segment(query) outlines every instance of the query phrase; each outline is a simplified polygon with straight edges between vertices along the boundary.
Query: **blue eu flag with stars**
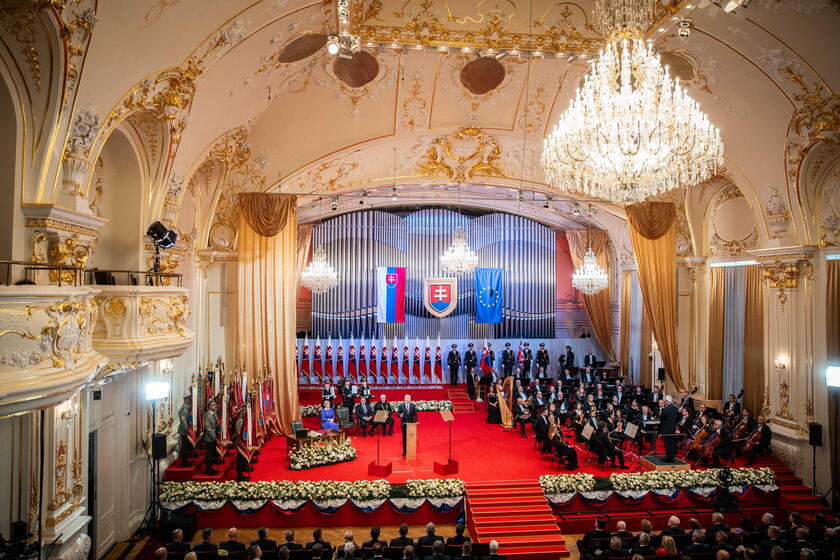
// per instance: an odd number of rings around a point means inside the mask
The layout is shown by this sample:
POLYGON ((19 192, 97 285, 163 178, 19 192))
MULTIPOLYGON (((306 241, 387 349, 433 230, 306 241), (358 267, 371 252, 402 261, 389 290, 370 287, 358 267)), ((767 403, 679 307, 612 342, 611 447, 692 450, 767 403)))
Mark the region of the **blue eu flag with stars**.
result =
POLYGON ((477 268, 475 271, 475 323, 502 323, 502 309, 503 305, 502 288, 503 271, 499 268, 477 268))

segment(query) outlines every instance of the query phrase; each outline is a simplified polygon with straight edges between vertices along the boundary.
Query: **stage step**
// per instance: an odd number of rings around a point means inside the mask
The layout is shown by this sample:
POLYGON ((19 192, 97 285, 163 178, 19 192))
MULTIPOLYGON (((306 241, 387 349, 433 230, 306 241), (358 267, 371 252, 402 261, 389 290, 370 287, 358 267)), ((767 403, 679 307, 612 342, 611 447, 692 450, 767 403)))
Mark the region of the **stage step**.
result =
POLYGON ((482 497, 470 498, 470 502, 474 508, 499 507, 504 507, 512 503, 518 504, 516 507, 524 507, 539 508, 547 503, 544 496, 535 496, 519 497, 513 498, 505 495, 501 495, 496 497, 482 497))
POLYGON ((556 538, 558 530, 556 523, 552 522, 551 524, 541 525, 519 526, 506 526, 502 525, 492 526, 487 526, 483 525, 479 527, 479 531, 484 532, 492 532, 494 538, 509 537, 522 537, 534 535, 550 535, 556 538))
POLYGON ((467 482, 466 485, 468 492, 477 489, 496 489, 531 488, 529 489, 539 488, 538 483, 535 487, 535 480, 503 480, 501 481, 485 481, 467 482))
POLYGON ((557 547, 534 549, 527 547, 505 547, 502 552, 505 557, 513 559, 532 560, 556 560, 570 557, 570 551, 564 546, 557 546, 557 547))
POLYGON ((487 489, 483 488, 471 488, 471 495, 476 498, 487 497, 495 497, 502 496, 514 498, 525 497, 543 497, 544 495, 541 489, 527 488, 520 488, 506 489, 503 494, 499 489, 491 488, 487 489))
POLYGON ((533 526, 546 524, 550 523, 556 525, 556 521, 553 515, 545 513, 546 514, 520 515, 512 516, 506 513, 495 515, 482 515, 480 519, 475 519, 475 525, 481 529, 485 527, 502 526, 533 526))

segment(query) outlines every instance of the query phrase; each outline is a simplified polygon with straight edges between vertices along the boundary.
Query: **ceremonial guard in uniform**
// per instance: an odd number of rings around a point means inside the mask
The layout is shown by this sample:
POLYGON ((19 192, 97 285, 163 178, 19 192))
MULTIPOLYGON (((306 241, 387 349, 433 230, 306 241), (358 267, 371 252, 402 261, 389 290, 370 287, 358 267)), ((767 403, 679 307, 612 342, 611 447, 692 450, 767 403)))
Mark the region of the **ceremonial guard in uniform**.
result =
POLYGON ((474 343, 468 343, 468 349, 464 355, 464 363, 466 371, 467 389, 469 398, 474 400, 476 396, 474 382, 474 372, 478 362, 477 352, 473 350, 474 343))
POLYGON ((530 378, 533 359, 533 354, 531 348, 530 350, 529 342, 525 342, 523 345, 523 355, 522 376, 530 378))
POLYGON ((216 415, 216 401, 211 401, 205 414, 204 419, 204 425, 203 440, 206 450, 205 459, 205 472, 212 475, 217 473, 214 467, 218 459, 217 442, 217 429, 218 421, 216 415))
POLYGON ((513 350, 510 349, 511 344, 509 342, 505 344, 505 349, 502 354, 501 360, 503 371, 503 378, 506 378, 512 375, 515 362, 515 358, 513 350))
POLYGON ((450 384, 453 386, 457 385, 458 379, 458 372, 461 362, 461 356, 457 349, 457 344, 452 344, 450 352, 448 353, 447 362, 450 372, 450 384))
POLYGON ((247 450, 247 443, 245 429, 246 416, 247 410, 245 405, 238 407, 238 412, 234 427, 235 447, 237 454, 236 468, 237 476, 237 481, 246 481, 250 479, 244 473, 250 470, 250 466, 248 458, 244 451, 247 450))
MULTIPOLYGON (((540 343, 539 346, 540 347, 536 355, 536 361, 538 368, 542 368, 545 373, 547 374, 549 370, 549 366, 550 360, 549 353, 547 349, 545 349, 545 343, 540 343)), ((530 370, 528 373, 530 374, 530 370)))
POLYGON ((184 396, 184 401, 179 410, 178 416, 179 418, 178 432, 180 440, 180 448, 179 453, 182 465, 187 466, 191 465, 190 459, 196 456, 193 444, 189 437, 189 419, 191 414, 192 396, 188 394, 184 396))

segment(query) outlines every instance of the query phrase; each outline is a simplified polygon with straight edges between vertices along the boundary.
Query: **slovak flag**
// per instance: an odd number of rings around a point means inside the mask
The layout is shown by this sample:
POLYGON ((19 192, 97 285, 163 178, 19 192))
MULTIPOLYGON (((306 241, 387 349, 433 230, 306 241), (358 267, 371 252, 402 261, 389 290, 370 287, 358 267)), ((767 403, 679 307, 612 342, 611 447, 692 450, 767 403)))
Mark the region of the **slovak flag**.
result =
POLYGON ((402 372, 406 382, 410 382, 410 363, 409 348, 407 338, 406 338, 403 351, 402 360, 402 372))
POLYGON ((522 346, 522 342, 520 340, 519 347, 517 357, 517 362, 519 369, 525 368, 524 367, 524 351, 522 346))
POLYGON ((377 267, 377 323, 403 323, 405 319, 405 299, 406 271, 405 267, 377 267))
POLYGON ((321 343, 320 338, 317 338, 314 353, 313 371, 318 379, 319 382, 322 382, 323 366, 323 361, 321 343))
POLYGON ((339 341, 335 374, 336 379, 340 379, 344 377, 345 370, 344 357, 343 343, 340 337, 339 341))
POLYGON ((492 365, 491 363, 489 349, 485 343, 482 353, 480 361, 479 366, 481 370, 484 374, 489 374, 492 370, 492 365))
MULTIPOLYGON (((360 342, 359 353, 359 357, 358 372, 360 377, 367 377, 368 373, 368 368, 366 362, 367 358, 365 342, 363 337, 360 342)), ((375 383, 376 379, 374 378, 371 382, 375 383)))
POLYGON ((333 377, 334 365, 332 345, 330 336, 328 339, 325 354, 324 371, 324 375, 327 380, 333 381, 333 377))
POLYGON ((421 356, 420 353, 419 340, 416 338, 415 342, 412 371, 409 377, 409 383, 416 378, 419 382, 421 378, 422 374, 421 356))
POLYGON ((428 336, 426 340, 423 374, 431 383, 432 379, 433 366, 430 343, 428 338, 428 336))
POLYGON ((356 360, 356 350, 352 338, 351 339, 348 351, 348 356, 347 373, 355 382, 356 380, 357 367, 356 360))
POLYGON ((435 377, 442 383, 442 355, 440 343, 440 336, 438 336, 435 354, 435 364, 434 369, 435 377))
POLYGON ((304 340, 303 348, 302 357, 300 365, 300 370, 303 375, 306 376, 306 381, 309 382, 310 364, 310 351, 309 346, 308 337, 304 340))
MULTIPOLYGON (((384 382, 388 383, 388 352, 385 340, 383 336, 383 342, 381 354, 379 358, 379 370, 384 378, 384 382)), ((370 352, 370 372, 375 382, 377 379, 377 354, 376 347, 372 338, 372 342, 370 352)))
MULTIPOLYGON (((391 352, 390 368, 391 376, 397 384, 400 380, 400 374, 399 351, 397 338, 395 336, 391 352)), ((386 348, 384 338, 383 341, 383 357, 384 359, 386 348)), ((386 374, 386 382, 389 382, 388 377, 386 374)))

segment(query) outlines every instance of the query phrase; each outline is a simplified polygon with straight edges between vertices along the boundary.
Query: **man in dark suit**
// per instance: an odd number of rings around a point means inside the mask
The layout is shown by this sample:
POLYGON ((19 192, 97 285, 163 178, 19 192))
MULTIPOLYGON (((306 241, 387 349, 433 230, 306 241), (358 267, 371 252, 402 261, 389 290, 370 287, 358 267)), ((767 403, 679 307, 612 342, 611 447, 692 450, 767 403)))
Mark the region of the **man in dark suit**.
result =
POLYGON ((477 351, 473 350, 474 344, 472 343, 468 343, 468 349, 464 355, 464 363, 467 382, 467 389, 469 398, 473 400, 476 398, 474 379, 475 371, 478 361, 477 351))
POLYGON ((725 523, 725 519, 724 515, 720 512, 714 512, 711 518, 712 524, 707 527, 706 532, 709 534, 715 535, 721 531, 728 533, 730 533, 731 529, 730 526, 725 523))
POLYGON ((218 547, 210 542, 212 535, 212 529, 208 528, 202 529, 202 542, 194 545, 193 550, 195 552, 209 553, 213 553, 218 551, 218 547))
POLYGON ((765 416, 758 416, 755 430, 760 431, 760 438, 758 444, 752 447, 748 453, 748 458, 747 465, 752 465, 760 452, 769 450, 772 437, 771 429, 767 426, 765 416))
POLYGON ((575 361, 575 355, 570 346, 567 345, 565 348, 566 351, 564 361, 564 366, 566 369, 570 369, 574 367, 575 361))
POLYGON ((661 433, 663 436, 663 441, 665 449, 665 457, 662 461, 673 464, 677 450, 677 439, 675 435, 677 432, 677 426, 680 417, 680 413, 676 406, 673 405, 673 398, 670 394, 665 397, 665 405, 660 412, 659 416, 661 433))
POLYGON ((360 403, 355 408, 355 413, 358 419, 359 425, 363 438, 374 433, 376 427, 373 423, 374 410, 364 397, 360 397, 360 403))
POLYGON ((169 554, 184 554, 190 552, 190 548, 189 544, 183 542, 183 531, 180 529, 176 529, 172 531, 172 542, 167 544, 165 548, 169 554))
POLYGON ((511 344, 507 342, 501 356, 501 361, 503 372, 503 378, 509 377, 513 374, 513 370, 515 362, 515 357, 514 352, 511 348, 511 344))
POLYGON ((526 438, 525 428, 526 430, 526 425, 529 421, 530 413, 524 403, 522 398, 518 396, 513 408, 513 415, 515 424, 519 424, 522 437, 526 438))
POLYGON ((376 543, 380 543, 381 547, 387 547, 387 541, 381 540, 379 539, 381 531, 379 526, 373 526, 370 530, 370 534, 371 540, 363 542, 362 547, 364 549, 372 549, 376 543))
POLYGON ((488 546, 489 554, 483 557, 483 560, 506 560, 506 556, 498 554, 499 543, 495 540, 491 540, 488 546))
POLYGON ((239 541, 239 536, 238 529, 232 527, 228 532, 228 540, 224 541, 219 544, 219 549, 227 551, 228 553, 235 552, 240 552, 244 554, 246 552, 246 548, 245 544, 239 541))
POLYGON ((582 556, 590 552, 589 547, 590 544, 593 539, 600 540, 609 539, 611 536, 610 532, 606 530, 606 518, 600 517, 595 520, 595 529, 586 532, 581 540, 577 541, 577 545, 581 555, 582 556))
POLYGON ((404 398, 404 402, 399 405, 397 413, 398 417, 401 419, 402 441, 402 455, 406 456, 406 432, 408 423, 417 423, 417 407, 412 403, 410 394, 406 394, 404 398))
POLYGON ((315 528, 312 533, 313 541, 307 542, 305 548, 310 551, 316 544, 320 546, 323 550, 331 550, 331 544, 326 541, 322 539, 322 530, 319 528, 315 528))
POLYGON ((617 458, 619 464, 619 468, 623 469, 627 469, 624 459, 624 455, 622 451, 615 447, 611 440, 610 440, 606 422, 602 420, 598 422, 598 428, 592 436, 590 440, 590 445, 593 452, 598 455, 600 464, 604 463, 606 459, 610 459, 614 467, 617 458))
POLYGON ((727 402, 723 406, 723 413, 725 418, 729 413, 737 417, 740 413, 741 407, 740 403, 738 403, 736 398, 734 394, 729 394, 727 402))
POLYGON ((680 522, 679 518, 675 516, 670 516, 667 522, 667 527, 661 531, 660 536, 667 536, 684 535, 685 531, 679 526, 680 522))
POLYGON ((594 368, 597 367, 595 354, 594 356, 591 348, 589 348, 586 355, 585 354, 583 363, 584 367, 590 367, 594 368))
MULTIPOLYGON (((387 412, 387 417, 385 421, 378 424, 381 427, 382 435, 393 435, 393 430, 394 420, 392 416, 393 412, 391 404, 387 402, 386 394, 382 394, 379 401, 373 407, 375 416, 377 411, 383 410, 387 412)), ((375 429, 378 423, 374 423, 374 431, 375 429)))
POLYGON ((258 539, 252 541, 250 546, 259 546, 263 554, 263 555, 270 554, 268 555, 275 554, 278 548, 275 540, 269 540, 267 528, 263 526, 258 528, 257 535, 258 535, 258 539))
POLYGON ((430 522, 426 524, 426 535, 418 538, 417 543, 418 548, 425 546, 433 546, 435 542, 440 541, 442 544, 445 540, 443 536, 438 536, 434 533, 436 529, 434 523, 430 522))
POLYGON ((705 553, 711 551, 711 546, 705 543, 706 536, 704 531, 700 530, 696 530, 692 532, 691 539, 691 544, 683 548, 682 553, 690 555, 693 553, 705 553))
POLYGON ((285 531, 283 544, 280 546, 285 546, 289 551, 302 550, 304 545, 295 542, 295 535, 294 530, 290 530, 285 531))
POLYGON ((448 353, 447 362, 450 372, 450 382, 451 386, 456 386, 458 381, 458 372, 461 362, 461 356, 457 349, 457 344, 452 344, 450 352, 448 353))
POLYGON ((464 537, 465 527, 464 523, 457 523, 455 527, 455 536, 451 537, 446 540, 446 546, 461 546, 465 542, 472 540, 468 537, 464 537))
POLYGON ((432 554, 425 557, 426 560, 451 560, 451 556, 444 554, 444 543, 441 539, 433 543, 432 548, 432 554))
POLYGON ((413 539, 407 537, 408 532, 409 528, 407 524, 403 523, 399 528, 399 534, 400 536, 391 540, 389 546, 393 548, 403 548, 407 546, 413 546, 414 544, 413 539))
POLYGON ((543 406, 535 410, 536 414, 533 423, 533 427, 538 445, 542 445, 541 450, 546 452, 550 447, 550 442, 548 439, 548 430, 549 426, 548 415, 548 408, 543 406))
POLYGON ((636 555, 637 554, 644 557, 654 556, 656 553, 656 549, 650 545, 650 535, 646 533, 640 533, 638 539, 638 546, 632 549, 631 554, 636 555))

